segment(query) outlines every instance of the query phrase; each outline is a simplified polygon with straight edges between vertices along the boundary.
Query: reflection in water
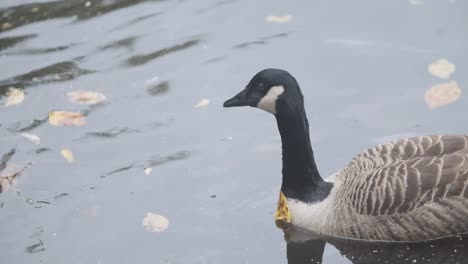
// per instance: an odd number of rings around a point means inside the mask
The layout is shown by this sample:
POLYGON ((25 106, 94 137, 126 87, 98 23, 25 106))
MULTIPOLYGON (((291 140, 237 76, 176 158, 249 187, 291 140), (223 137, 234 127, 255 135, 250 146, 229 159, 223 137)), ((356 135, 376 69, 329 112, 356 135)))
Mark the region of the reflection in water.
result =
MULTIPOLYGON (((11 149, 10 151, 4 154, 3 155, 0 161, 0 193, 1 193, 9 188, 12 184, 14 179, 22 173, 20 172, 15 172, 13 173, 9 172, 7 173, 4 171, 7 167, 7 165, 9 161, 15 153, 16 151, 15 149, 11 149)), ((2 206, 3 208, 3 203, 2 206)))
POLYGON ((148 160, 148 166, 155 166, 164 164, 169 162, 182 160, 186 159, 190 156, 190 152, 186 151, 180 151, 166 156, 154 158, 150 160, 148 160))
POLYGON ((332 238, 322 238, 318 239, 316 235, 312 238, 310 234, 298 233, 291 234, 288 230, 286 237, 288 237, 287 242, 287 258, 289 264, 316 263, 322 263, 323 251, 327 242, 336 248, 345 257, 352 263, 359 264, 392 263, 428 263, 432 264, 453 263, 465 263, 468 258, 468 236, 460 236, 437 240, 415 243, 389 243, 365 242, 361 241, 332 238), (304 239, 308 236, 310 240, 304 239))
POLYGON ((110 49, 118 49, 125 48, 129 50, 130 51, 132 51, 134 48, 135 43, 138 37, 132 36, 134 37, 129 37, 114 41, 110 43, 99 48, 102 51, 110 49))
MULTIPOLYGON (((12 37, 8 37, 0 38, 0 51, 14 46, 26 40, 38 36, 35 34, 27 34, 29 35, 24 35, 12 37)), ((1 10, 0 12, 1 14, 1 10)))
POLYGON ((151 84, 147 86, 147 92, 151 95, 153 96, 160 95, 167 93, 169 90, 169 83, 168 81, 164 81, 156 84, 151 84))
POLYGON ((49 19, 57 18, 74 17, 78 19, 87 19, 110 12, 115 10, 144 2, 146 0, 95 0, 91 1, 87 0, 74 0, 72 1, 66 0, 54 1, 46 3, 36 3, 24 4, 1 9, 0 8, 0 13, 5 15, 0 16, 0 32, 6 31, 21 26, 49 19))
POLYGON ((3 155, 1 160, 0 161, 0 171, 4 170, 5 169, 8 162, 12 157, 15 153, 15 149, 11 149, 10 151, 4 154, 3 155))
POLYGON ((31 245, 27 247, 26 246, 26 251, 31 254, 36 253, 43 251, 45 251, 45 247, 43 241, 39 239, 38 243, 31 245))
POLYGON ((49 48, 36 48, 26 49, 12 52, 8 52, 4 55, 40 55, 57 52, 66 50, 70 48, 79 45, 77 44, 72 44, 68 45, 60 46, 49 48))
POLYGON ((141 16, 131 20, 117 27, 110 31, 114 31, 116 30, 125 28, 136 24, 140 22, 161 14, 160 12, 150 14, 141 16))
POLYGON ((125 127, 123 128, 113 128, 106 131, 98 132, 88 132, 85 137, 104 138, 113 138, 119 135, 126 133, 130 133, 141 132, 138 130, 132 129, 125 127))
POLYGON ((153 158, 143 163, 139 162, 139 163, 136 162, 124 167, 119 168, 109 172, 102 176, 100 178, 104 178, 110 175, 118 173, 129 170, 135 168, 141 168, 157 166, 171 162, 176 161, 188 159, 191 153, 187 151, 180 151, 166 156, 165 156, 153 158))
POLYGON ((132 169, 135 165, 136 164, 130 164, 130 165, 116 169, 105 174, 106 175, 101 176, 101 178, 104 178, 113 174, 114 174, 125 171, 132 169))
POLYGON ((196 45, 201 41, 198 40, 191 40, 181 44, 177 44, 173 46, 165 48, 162 49, 154 52, 142 55, 135 55, 126 60, 126 64, 132 66, 139 66, 148 63, 148 62, 171 53, 186 49, 192 47, 196 45))
POLYGON ((46 118, 41 120, 35 119, 31 121, 20 121, 15 123, 11 125, 8 129, 10 132, 14 132, 21 133, 30 131, 40 126, 46 122, 47 122, 48 119, 46 118), (29 122, 26 124, 24 124, 24 122, 29 122))
POLYGON ((322 263, 322 258, 325 246, 326 243, 321 240, 311 240, 304 242, 287 242, 287 259, 289 264, 305 264, 318 263, 322 263))
POLYGON ((239 44, 234 46, 235 49, 240 49, 249 47, 255 45, 262 45, 267 44, 269 40, 275 39, 278 38, 287 37, 288 35, 288 33, 281 33, 279 34, 275 34, 270 36, 262 37, 260 39, 239 44))
POLYGON ((23 88, 30 86, 43 84, 47 83, 65 81, 73 79, 81 75, 86 74, 92 73, 93 71, 80 68, 76 62, 72 61, 64 61, 66 62, 61 62, 39 69, 32 71, 31 72, 2 81, 0 81, 0 97, 6 95, 10 87, 23 88))

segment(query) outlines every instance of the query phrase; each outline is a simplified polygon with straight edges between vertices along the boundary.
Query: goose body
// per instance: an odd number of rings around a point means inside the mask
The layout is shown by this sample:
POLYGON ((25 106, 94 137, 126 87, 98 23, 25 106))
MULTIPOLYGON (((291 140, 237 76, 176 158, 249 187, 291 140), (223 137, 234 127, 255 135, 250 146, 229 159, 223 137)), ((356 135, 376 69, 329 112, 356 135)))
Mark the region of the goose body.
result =
POLYGON ((277 219, 287 222, 297 227, 332 236, 356 239, 382 241, 417 241, 437 239, 456 235, 468 232, 468 135, 437 135, 406 138, 372 147, 352 159, 347 165, 325 181, 321 177, 316 166, 309 137, 308 124, 303 103, 303 96, 295 79, 287 71, 276 69, 266 69, 256 74, 243 91, 224 103, 224 107, 239 106, 251 106, 260 108, 275 115, 282 140, 283 160, 283 179, 277 219))

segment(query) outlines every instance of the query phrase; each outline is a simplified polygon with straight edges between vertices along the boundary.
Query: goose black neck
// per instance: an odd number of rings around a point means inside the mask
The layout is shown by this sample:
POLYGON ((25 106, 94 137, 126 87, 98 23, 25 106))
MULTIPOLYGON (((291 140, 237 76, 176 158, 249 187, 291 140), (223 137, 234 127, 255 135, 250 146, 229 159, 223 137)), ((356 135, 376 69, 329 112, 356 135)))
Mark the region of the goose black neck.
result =
POLYGON ((298 105, 294 110, 290 110, 289 113, 282 114, 278 113, 276 116, 278 128, 281 136, 282 144, 283 167, 282 172, 283 176, 283 180, 281 189, 286 197, 297 199, 304 202, 314 202, 322 200, 328 195, 331 188, 331 184, 324 181, 321 177, 315 162, 314 156, 310 140, 308 122, 303 105, 298 105))

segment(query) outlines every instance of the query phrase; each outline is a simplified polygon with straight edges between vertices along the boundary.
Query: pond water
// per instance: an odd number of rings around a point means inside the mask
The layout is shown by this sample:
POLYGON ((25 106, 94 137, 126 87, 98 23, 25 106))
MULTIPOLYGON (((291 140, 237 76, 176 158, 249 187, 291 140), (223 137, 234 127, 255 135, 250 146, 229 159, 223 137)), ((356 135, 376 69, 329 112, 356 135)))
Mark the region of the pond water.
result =
POLYGON ((298 80, 304 93, 311 126, 311 137, 321 175, 331 175, 364 148, 398 137, 439 133, 468 133, 467 96, 459 92, 468 86, 468 34, 466 30, 468 3, 461 1, 291 1, 203 0, 197 1, 89 0, 60 1, 1 0, 0 8, 0 158, 2 182, 0 198, 0 263, 288 263, 309 263, 311 259, 325 263, 374 263, 400 256, 399 263, 445 263, 446 259, 463 264, 464 241, 456 238, 440 244, 385 246, 354 244, 350 247, 337 242, 316 240, 306 243, 286 243, 283 234, 274 224, 273 217, 281 179, 281 143, 273 117, 256 109, 222 109, 222 102, 243 88, 253 75, 261 69, 271 67, 288 69, 298 80), (432 86, 449 82, 459 90, 445 105, 431 109, 425 101, 425 93, 432 86), (86 119, 86 125, 58 127, 48 123, 48 113, 54 110, 81 112, 86 119), (69 103, 66 93, 76 90, 87 90, 105 94, 107 101, 95 105, 69 103), (150 232, 142 225, 149 212, 169 219, 169 227, 163 232, 150 232), (444 58, 456 69, 452 75, 440 78, 429 73, 428 65, 444 58), (18 104, 5 107, 12 86, 25 92, 25 99, 18 104), (64 148, 73 152, 74 162, 68 162, 60 153, 64 148), (25 138, 21 133, 36 135, 41 140, 38 146, 36 138, 25 138))

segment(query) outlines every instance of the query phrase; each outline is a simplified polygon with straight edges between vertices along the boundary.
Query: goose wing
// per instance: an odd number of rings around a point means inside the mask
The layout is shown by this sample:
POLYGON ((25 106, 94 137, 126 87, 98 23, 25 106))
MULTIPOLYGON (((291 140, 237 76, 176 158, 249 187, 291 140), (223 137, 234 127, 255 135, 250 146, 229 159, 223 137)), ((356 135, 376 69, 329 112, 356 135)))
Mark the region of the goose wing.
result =
POLYGON ((338 173, 343 187, 341 193, 357 213, 367 215, 389 215, 408 212, 431 202, 439 202, 448 198, 468 198, 468 135, 444 135, 442 136, 425 136, 402 139, 373 147, 357 156, 344 168, 338 173))

